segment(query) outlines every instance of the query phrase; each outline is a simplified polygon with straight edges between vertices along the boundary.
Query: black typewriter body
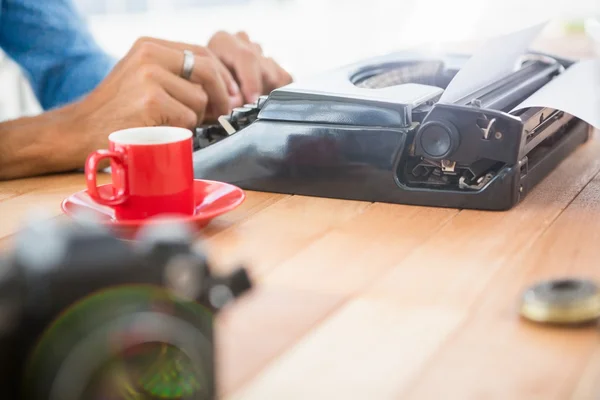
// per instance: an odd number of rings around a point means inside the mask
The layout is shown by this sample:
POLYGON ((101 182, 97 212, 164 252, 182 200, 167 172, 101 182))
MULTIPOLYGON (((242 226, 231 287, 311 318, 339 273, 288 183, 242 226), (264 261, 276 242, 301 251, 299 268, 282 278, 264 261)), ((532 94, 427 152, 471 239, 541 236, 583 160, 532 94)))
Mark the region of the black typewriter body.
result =
POLYGON ((570 61, 528 52, 512 74, 450 104, 437 103, 444 89, 469 56, 463 55, 432 56, 414 52, 403 52, 367 60, 303 81, 296 82, 260 98, 257 103, 234 109, 230 115, 219 118, 219 124, 202 126, 195 131, 194 178, 224 181, 249 190, 363 201, 488 210, 507 210, 519 203, 534 186, 589 137, 592 130, 588 124, 558 110, 543 108, 532 108, 510 114, 512 109, 571 65, 570 61))

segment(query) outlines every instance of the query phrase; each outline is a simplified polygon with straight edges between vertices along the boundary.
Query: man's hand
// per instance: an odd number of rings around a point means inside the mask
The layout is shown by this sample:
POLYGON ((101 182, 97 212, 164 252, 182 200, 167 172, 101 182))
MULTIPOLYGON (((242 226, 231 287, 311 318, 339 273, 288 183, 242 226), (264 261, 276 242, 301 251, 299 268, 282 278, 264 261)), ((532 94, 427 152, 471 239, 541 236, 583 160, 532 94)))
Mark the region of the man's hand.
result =
POLYGON ((89 96, 82 103, 82 108, 93 125, 106 126, 104 132, 131 126, 166 125, 192 128, 205 121, 215 121, 219 116, 228 114, 233 107, 241 106, 245 102, 254 102, 258 96, 291 82, 291 76, 271 59, 263 56, 260 46, 250 41, 247 35, 240 33, 234 36, 221 32, 213 36, 207 47, 150 38, 139 39, 126 57, 118 64, 107 79, 89 96), (196 56, 194 69, 189 81, 180 77, 183 64, 184 50, 191 50, 196 56))
POLYGON ((207 47, 203 47, 151 38, 140 39, 97 88, 79 102, 41 115, 0 124, 0 179, 66 171, 82 168, 89 153, 108 146, 108 135, 113 131, 133 127, 167 125, 192 129, 207 120, 216 120, 217 116, 229 114, 231 109, 290 81, 290 76, 271 60, 261 56, 260 47, 250 42, 245 35, 230 36, 219 32, 207 47), (181 77, 185 49, 195 54, 195 63, 190 80, 181 77))
POLYGON ((131 50, 116 66, 107 78, 86 98, 79 103, 89 123, 87 129, 95 130, 95 126, 101 127, 106 132, 127 127, 165 125, 193 128, 207 117, 229 113, 239 90, 231 74, 215 56, 206 48, 150 38, 143 38, 138 40, 131 50), (195 56, 195 64, 190 80, 180 77, 184 60, 184 50, 191 50, 195 56))
POLYGON ((256 45, 238 38, 217 34, 209 46, 205 47, 151 38, 139 39, 128 54, 117 65, 111 73, 80 105, 81 119, 85 134, 90 143, 86 147, 89 151, 107 146, 107 134, 113 131, 130 127, 164 125, 193 128, 205 121, 214 121, 221 115, 229 114, 231 109, 251 100, 245 93, 251 93, 256 97, 290 81, 290 76, 271 60, 258 55, 260 50, 256 45), (195 56, 195 64, 189 81, 180 76, 184 60, 184 50, 191 50, 195 56), (217 52, 211 51, 211 45, 217 52))
POLYGON ((236 106, 246 102, 254 102, 262 94, 267 94, 271 91, 292 82, 292 77, 271 58, 263 55, 261 46, 251 41, 245 32, 240 32, 234 35, 224 32, 217 32, 208 43, 208 47, 234 75, 241 88, 243 99, 238 99, 236 106))

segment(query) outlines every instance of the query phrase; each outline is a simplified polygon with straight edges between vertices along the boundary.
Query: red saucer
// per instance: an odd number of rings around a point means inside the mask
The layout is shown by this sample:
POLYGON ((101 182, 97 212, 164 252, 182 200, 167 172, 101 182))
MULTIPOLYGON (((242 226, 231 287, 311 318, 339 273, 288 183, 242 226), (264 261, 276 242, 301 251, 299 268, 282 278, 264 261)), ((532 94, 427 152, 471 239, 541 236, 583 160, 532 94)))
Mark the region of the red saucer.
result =
MULTIPOLYGON (((194 215, 169 217, 171 221, 175 220, 194 225, 199 228, 206 226, 211 220, 238 207, 245 200, 245 194, 243 190, 233 185, 221 182, 204 180, 194 180, 194 187, 196 202, 194 215)), ((88 194, 86 189, 74 194, 67 198, 61 203, 61 207, 65 214, 74 218, 82 214, 92 215, 100 223, 121 230, 136 230, 144 225, 167 222, 163 220, 158 219, 140 220, 116 220, 113 208, 96 203, 88 194)), ((99 194, 105 198, 112 194, 112 184, 98 186, 99 194)))

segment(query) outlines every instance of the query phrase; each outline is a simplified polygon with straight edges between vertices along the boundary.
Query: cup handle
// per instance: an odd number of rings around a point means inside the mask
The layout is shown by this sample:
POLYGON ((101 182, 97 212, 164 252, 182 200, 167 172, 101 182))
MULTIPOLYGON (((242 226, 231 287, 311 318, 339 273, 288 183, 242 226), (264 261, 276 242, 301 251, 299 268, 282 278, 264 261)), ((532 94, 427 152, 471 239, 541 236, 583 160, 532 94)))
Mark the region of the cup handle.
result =
POLYGON ((100 204, 111 206, 122 204, 128 198, 128 187, 127 176, 124 169, 125 165, 124 154, 120 152, 105 150, 98 150, 90 154, 86 162, 85 169, 86 180, 88 193, 91 198, 100 204), (115 168, 120 169, 119 174, 124 177, 124 185, 120 188, 116 194, 108 198, 105 198, 100 195, 97 188, 97 167, 99 162, 105 158, 110 158, 115 161, 115 168))

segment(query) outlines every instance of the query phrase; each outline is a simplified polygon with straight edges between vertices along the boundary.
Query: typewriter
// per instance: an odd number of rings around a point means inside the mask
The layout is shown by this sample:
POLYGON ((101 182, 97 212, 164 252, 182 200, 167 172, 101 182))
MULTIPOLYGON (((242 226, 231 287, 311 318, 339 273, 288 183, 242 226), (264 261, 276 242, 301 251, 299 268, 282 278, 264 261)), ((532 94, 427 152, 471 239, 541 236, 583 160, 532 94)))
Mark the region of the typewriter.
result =
POLYGON ((438 102, 445 88, 469 57, 461 54, 429 55, 406 51, 366 60, 277 89, 255 103, 234 109, 230 115, 220 117, 217 124, 197 127, 194 144, 194 172, 196 178, 224 181, 249 190, 364 201, 486 210, 507 210, 516 205, 567 156, 588 139, 593 129, 586 123, 559 110, 544 108, 530 108, 516 112, 510 111, 572 65, 571 61, 534 52, 524 54, 512 73, 450 104, 438 102))

